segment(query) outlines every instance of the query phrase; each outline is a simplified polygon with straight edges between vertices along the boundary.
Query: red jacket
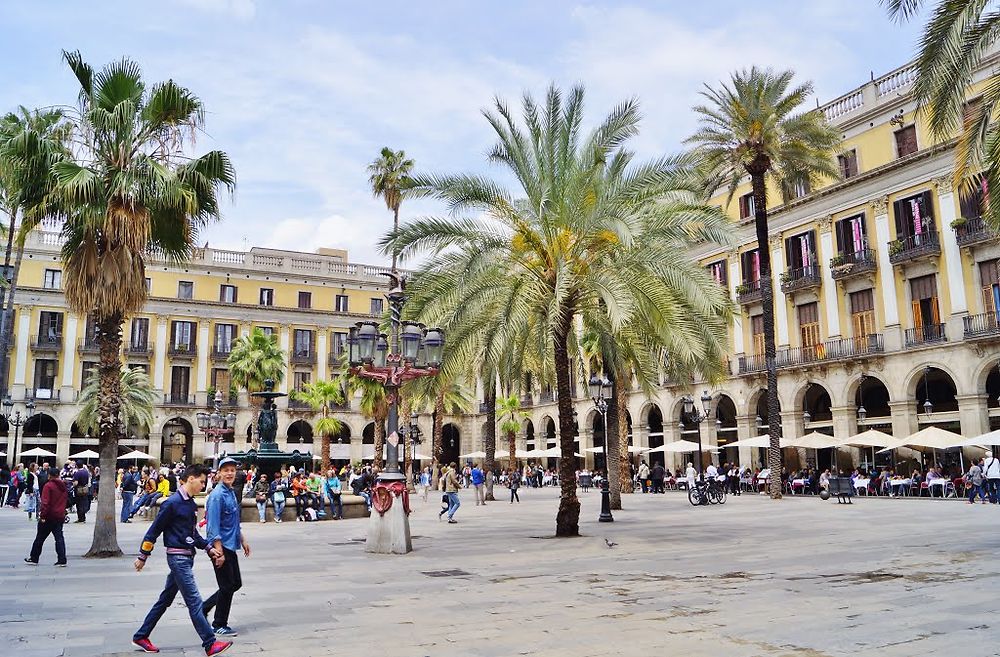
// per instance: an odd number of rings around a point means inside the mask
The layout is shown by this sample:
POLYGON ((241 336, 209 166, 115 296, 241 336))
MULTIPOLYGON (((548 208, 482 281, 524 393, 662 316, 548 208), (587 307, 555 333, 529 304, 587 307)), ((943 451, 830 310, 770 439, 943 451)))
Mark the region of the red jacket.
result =
POLYGON ((51 522, 63 522, 66 516, 67 496, 66 484, 61 479, 55 478, 50 478, 46 482, 41 491, 41 507, 37 515, 41 520, 51 522))

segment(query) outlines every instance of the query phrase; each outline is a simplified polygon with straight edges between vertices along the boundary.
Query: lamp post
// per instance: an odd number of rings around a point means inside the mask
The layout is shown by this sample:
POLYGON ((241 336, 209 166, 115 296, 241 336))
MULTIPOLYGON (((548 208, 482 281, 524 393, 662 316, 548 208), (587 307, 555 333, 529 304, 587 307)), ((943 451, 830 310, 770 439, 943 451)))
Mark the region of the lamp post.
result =
POLYGON ((699 481, 703 483, 702 440, 700 424, 707 418, 711 416, 711 411, 713 399, 706 389, 701 397, 702 408, 697 410, 693 397, 687 395, 682 398, 682 409, 687 421, 693 423, 697 427, 698 445, 698 453, 697 457, 699 481))
POLYGON ((602 418, 604 435, 603 448, 605 475, 602 479, 601 490, 602 501, 599 522, 614 522, 610 507, 609 474, 607 422, 606 416, 607 408, 607 398, 605 394, 605 389, 610 393, 613 384, 605 377, 590 376, 588 385, 591 398, 602 418))
POLYGON ((198 426, 205 434, 207 440, 212 440, 214 444, 213 461, 213 468, 217 468, 219 460, 219 446, 223 438, 233 436, 235 432, 236 414, 231 412, 224 416, 221 414, 222 391, 216 391, 214 398, 214 407, 212 413, 199 412, 196 417, 198 426))
POLYGON ((925 401, 922 406, 924 414, 929 416, 933 411, 933 406, 930 400, 929 388, 927 379, 931 369, 929 366, 924 368, 925 401))
POLYGON ((389 405, 386 450, 387 461, 385 469, 379 473, 377 483, 373 491, 373 509, 377 512, 370 515, 366 551, 379 553, 404 554, 412 550, 408 518, 408 497, 405 484, 405 476, 399 469, 399 454, 400 430, 398 412, 398 391, 401 384, 408 380, 437 374, 443 357, 444 333, 440 328, 427 328, 421 324, 400 319, 406 298, 404 292, 405 280, 396 271, 386 274, 390 280, 391 290, 386 296, 390 309, 391 335, 382 334, 376 322, 360 322, 349 330, 348 340, 350 371, 354 375, 380 382, 385 388, 389 405), (393 499, 403 497, 401 505, 394 504, 393 499))
POLYGON ((20 427, 24 425, 34 414, 35 405, 33 401, 29 400, 25 405, 26 413, 22 416, 20 410, 13 411, 14 403, 9 395, 2 402, 5 411, 3 415, 9 426, 13 426, 15 431, 13 441, 9 448, 8 460, 8 464, 13 468, 16 462, 17 448, 20 427))

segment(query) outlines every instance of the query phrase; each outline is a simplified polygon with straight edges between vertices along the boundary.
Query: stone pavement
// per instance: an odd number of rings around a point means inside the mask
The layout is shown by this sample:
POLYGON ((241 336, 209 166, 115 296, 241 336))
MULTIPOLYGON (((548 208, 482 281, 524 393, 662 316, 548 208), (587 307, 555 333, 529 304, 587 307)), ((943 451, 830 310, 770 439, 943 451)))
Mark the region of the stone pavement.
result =
MULTIPOLYGON (((372 654, 376 650, 397 656, 561 656, 682 654, 686 656, 781 657, 956 655, 975 657, 1000 654, 1000 625, 996 610, 1000 579, 1000 508, 940 500, 860 499, 851 507, 807 497, 774 502, 746 494, 720 507, 692 508, 681 494, 627 496, 614 524, 598 525, 599 493, 584 494, 580 539, 552 539, 558 491, 522 489, 520 506, 501 502, 477 508, 470 493, 463 493, 456 526, 437 521, 437 502, 415 500, 412 527, 415 551, 404 557, 365 554, 362 543, 366 521, 245 525, 254 556, 240 561, 245 585, 235 599, 232 624, 241 632, 230 655, 311 656, 372 654), (609 550, 605 537, 619 545, 609 550)), ((70 568, 56 569, 51 541, 37 569, 22 564, 34 531, 23 513, 3 509, 0 520, 0 654, 21 657, 81 657, 140 654, 128 641, 159 591, 166 569, 160 544, 143 573, 134 573, 129 559, 94 561, 78 557, 89 547, 91 525, 67 525, 70 568)), ((164 655, 203 655, 179 595, 152 637, 164 655)), ((134 555, 147 524, 119 525, 121 546, 134 555)), ((204 595, 216 588, 208 559, 199 557, 196 573, 204 595)))

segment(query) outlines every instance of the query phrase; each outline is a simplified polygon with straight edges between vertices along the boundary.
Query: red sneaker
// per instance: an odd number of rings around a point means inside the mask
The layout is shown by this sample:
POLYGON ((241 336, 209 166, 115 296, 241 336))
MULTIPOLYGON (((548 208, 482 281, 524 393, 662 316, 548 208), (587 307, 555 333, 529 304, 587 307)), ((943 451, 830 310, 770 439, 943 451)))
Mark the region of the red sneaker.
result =
POLYGON ((158 648, 147 638, 142 638, 140 639, 133 639, 133 643, 142 649, 145 653, 156 653, 160 652, 158 648))
POLYGON ((229 642, 215 641, 210 647, 206 648, 206 656, 211 657, 221 654, 230 648, 233 644, 233 642, 229 642))

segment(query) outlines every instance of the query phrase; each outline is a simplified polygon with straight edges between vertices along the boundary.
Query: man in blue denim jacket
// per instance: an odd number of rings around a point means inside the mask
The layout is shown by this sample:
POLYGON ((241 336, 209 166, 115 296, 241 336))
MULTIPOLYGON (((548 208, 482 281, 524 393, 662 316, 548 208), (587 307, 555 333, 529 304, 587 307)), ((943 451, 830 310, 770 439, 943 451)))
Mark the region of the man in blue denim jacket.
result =
POLYGON ((133 643, 149 654, 160 651, 150 640, 149 636, 163 614, 180 591, 188 609, 193 624, 209 657, 220 654, 232 646, 231 642, 218 641, 201 610, 202 602, 193 574, 193 562, 197 550, 205 549, 218 567, 221 556, 197 531, 197 505, 193 497, 204 489, 206 476, 204 468, 199 465, 191 465, 183 472, 178 490, 161 504, 157 516, 144 537, 139 556, 133 564, 137 572, 143 569, 158 537, 162 534, 169 570, 164 590, 145 618, 142 625, 133 635, 133 643))
POLYGON ((222 555, 215 571, 219 589, 203 603, 203 612, 206 617, 214 607, 215 613, 212 625, 217 636, 230 637, 238 635, 229 625, 229 616, 234 595, 241 587, 242 583, 236 550, 242 549, 245 556, 249 557, 251 553, 249 544, 243 537, 240 524, 241 504, 233 489, 237 468, 237 461, 231 458, 223 458, 219 464, 220 483, 209 494, 206 504, 207 528, 207 541, 222 555))

